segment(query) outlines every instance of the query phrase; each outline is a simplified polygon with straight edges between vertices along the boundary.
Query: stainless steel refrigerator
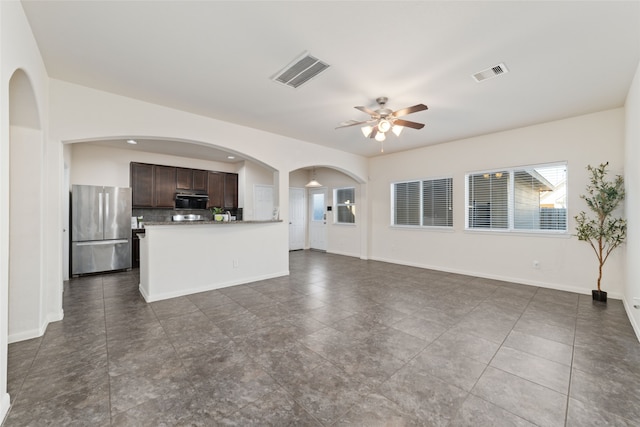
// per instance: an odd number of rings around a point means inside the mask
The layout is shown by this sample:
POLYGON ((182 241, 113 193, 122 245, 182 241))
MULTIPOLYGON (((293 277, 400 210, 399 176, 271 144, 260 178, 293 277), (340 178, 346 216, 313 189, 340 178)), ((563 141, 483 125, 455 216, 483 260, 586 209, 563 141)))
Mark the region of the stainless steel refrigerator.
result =
POLYGON ((73 185, 71 199, 72 239, 71 250, 72 254, 72 274, 75 275, 131 268, 131 221, 132 209, 130 188, 110 187, 82 185, 73 185))

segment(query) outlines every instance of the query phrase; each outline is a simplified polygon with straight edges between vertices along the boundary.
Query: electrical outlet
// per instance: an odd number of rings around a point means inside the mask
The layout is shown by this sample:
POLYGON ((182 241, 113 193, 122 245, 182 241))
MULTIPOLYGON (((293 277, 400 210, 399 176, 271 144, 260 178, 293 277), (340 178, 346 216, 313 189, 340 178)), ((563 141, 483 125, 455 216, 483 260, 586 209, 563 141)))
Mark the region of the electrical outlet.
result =
POLYGON ((534 260, 533 263, 533 267, 534 269, 538 269, 540 268, 540 264, 538 260, 534 260))

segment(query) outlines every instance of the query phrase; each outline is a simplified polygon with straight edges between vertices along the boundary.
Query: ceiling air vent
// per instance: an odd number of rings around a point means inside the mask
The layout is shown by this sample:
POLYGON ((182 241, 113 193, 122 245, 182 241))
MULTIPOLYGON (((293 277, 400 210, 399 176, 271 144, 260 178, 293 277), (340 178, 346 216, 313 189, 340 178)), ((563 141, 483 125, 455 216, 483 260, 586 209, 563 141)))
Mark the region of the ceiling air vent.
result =
POLYGON ((329 65, 308 54, 308 52, 304 52, 301 56, 297 58, 271 78, 277 82, 293 88, 297 88, 313 78, 329 67, 329 65))
POLYGON ((472 75, 473 79, 477 82, 480 82, 509 72, 509 71, 504 63, 501 63, 496 65, 479 72, 472 75))

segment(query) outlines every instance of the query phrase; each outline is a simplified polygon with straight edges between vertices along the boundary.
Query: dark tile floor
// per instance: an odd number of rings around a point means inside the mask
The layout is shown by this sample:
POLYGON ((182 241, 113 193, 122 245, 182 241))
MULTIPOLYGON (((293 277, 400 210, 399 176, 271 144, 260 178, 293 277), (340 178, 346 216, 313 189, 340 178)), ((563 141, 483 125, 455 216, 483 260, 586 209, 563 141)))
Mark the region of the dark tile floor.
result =
POLYGON ((65 284, 64 321, 50 324, 44 337, 9 345, 9 389, 13 404, 4 426, 157 426, 161 425, 386 426, 566 426, 638 425, 640 418, 640 347, 619 300, 594 304, 589 296, 308 251, 290 253, 290 276, 148 304, 139 296, 137 273, 131 272, 75 279, 65 284))

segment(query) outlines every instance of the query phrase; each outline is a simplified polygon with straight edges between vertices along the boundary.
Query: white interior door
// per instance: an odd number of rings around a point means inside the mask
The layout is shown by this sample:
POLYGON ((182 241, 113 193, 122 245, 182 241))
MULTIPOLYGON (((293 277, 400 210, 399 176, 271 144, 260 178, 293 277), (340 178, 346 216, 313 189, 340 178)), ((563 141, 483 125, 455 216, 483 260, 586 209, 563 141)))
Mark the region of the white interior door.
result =
POLYGON ((309 204, 310 210, 309 219, 309 238, 310 248, 313 249, 327 251, 327 245, 326 212, 326 189, 324 188, 309 189, 310 200, 309 204))
POLYGON ((305 190, 302 188, 289 188, 289 250, 297 250, 304 249, 305 241, 305 190))
POLYGON ((256 184, 254 187, 254 220, 269 220, 273 219, 274 208, 273 197, 273 185, 260 185, 256 184))

